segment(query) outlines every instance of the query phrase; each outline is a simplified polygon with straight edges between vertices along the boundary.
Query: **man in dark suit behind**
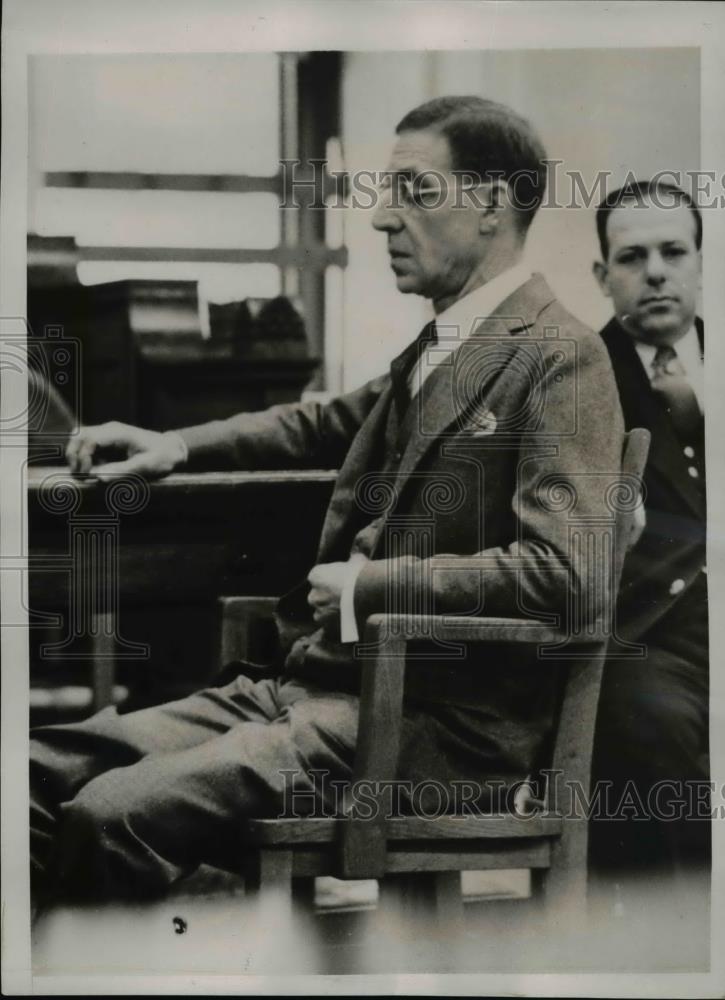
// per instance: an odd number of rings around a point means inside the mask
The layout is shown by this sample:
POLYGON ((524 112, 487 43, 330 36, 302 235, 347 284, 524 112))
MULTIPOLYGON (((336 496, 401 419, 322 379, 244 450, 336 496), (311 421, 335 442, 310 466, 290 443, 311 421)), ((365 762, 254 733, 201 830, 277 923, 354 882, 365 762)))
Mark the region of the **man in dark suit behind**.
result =
POLYGON ((651 445, 644 478, 646 523, 640 539, 626 559, 617 610, 617 637, 604 676, 595 744, 594 780, 614 783, 608 791, 609 806, 620 818, 596 820, 592 825, 591 858, 597 873, 635 886, 643 874, 671 887, 677 873, 707 872, 709 856, 708 658, 708 631, 703 383, 703 325, 695 314, 701 270, 701 216, 689 196, 668 183, 640 182, 612 192, 596 212, 602 259, 593 269, 604 295, 611 297, 616 315, 601 332, 613 365, 627 428, 642 426, 651 431, 651 445), (641 644, 641 658, 626 658, 637 650, 626 644, 641 644))
MULTIPOLYGON (((432 299, 435 317, 385 375, 326 405, 299 402, 163 435, 115 423, 82 429, 68 449, 72 471, 86 474, 115 448, 125 460, 100 467, 99 475, 161 475, 177 468, 341 468, 309 581, 279 603, 286 657, 282 676, 254 682, 243 676, 175 703, 124 714, 109 708, 78 725, 47 728, 34 734, 31 757, 32 854, 37 886, 53 881, 65 892, 91 897, 156 893, 200 863, 239 864, 238 830, 246 815, 279 815, 284 803, 283 771, 298 771, 300 790, 313 794, 311 772, 324 769, 336 781, 349 780, 356 739, 359 685, 354 640, 369 614, 388 609, 490 614, 565 613, 572 600, 601 616, 598 568, 572 550, 571 517, 592 526, 589 539, 597 549, 607 532, 607 486, 620 472, 623 425, 610 364, 601 341, 563 309, 541 276, 532 276, 521 260, 526 232, 545 189, 545 151, 529 124, 506 107, 471 96, 431 100, 403 118, 372 222, 385 235, 398 289, 432 299), (560 503, 561 490, 576 497, 575 511, 560 503), (518 174, 517 201, 506 189, 518 174)), ((474 650, 464 660, 449 660, 434 646, 439 661, 421 660, 409 674, 399 777, 408 782, 488 779, 509 787, 533 772, 551 723, 555 692, 552 677, 534 658, 495 650, 474 650)))

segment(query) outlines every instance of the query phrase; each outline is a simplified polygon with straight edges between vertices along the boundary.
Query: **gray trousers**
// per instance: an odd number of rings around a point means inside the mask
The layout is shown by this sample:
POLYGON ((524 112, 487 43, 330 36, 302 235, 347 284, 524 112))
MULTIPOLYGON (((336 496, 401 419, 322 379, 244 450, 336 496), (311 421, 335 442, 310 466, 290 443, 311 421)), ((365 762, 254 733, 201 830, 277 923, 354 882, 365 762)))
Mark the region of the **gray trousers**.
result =
MULTIPOLYGON (((356 694, 329 689, 307 679, 286 677, 253 681, 243 675, 223 686, 207 689, 182 700, 122 715, 111 707, 78 724, 37 728, 31 735, 30 771, 32 884, 39 903, 44 894, 69 899, 139 898, 158 894, 202 863, 238 871, 244 864, 244 819, 304 813, 317 804, 333 816, 344 784, 351 778, 357 734, 359 699, 356 694)), ((483 810, 506 808, 506 789, 532 771, 532 752, 543 730, 542 715, 524 685, 518 695, 529 713, 524 721, 493 707, 407 699, 404 707, 398 776, 400 795, 391 800, 390 809, 432 815, 455 810, 459 791, 483 810)))
POLYGON ((163 892, 172 882, 204 863, 239 871, 244 857, 242 822, 250 816, 279 816, 294 784, 296 803, 308 802, 320 787, 308 773, 328 770, 332 779, 343 780, 350 777, 357 731, 358 698, 351 694, 325 690, 287 678, 256 681, 240 676, 226 686, 204 690, 181 700, 123 715, 109 707, 81 723, 38 728, 31 735, 31 857, 34 891, 66 899, 141 898, 163 892))

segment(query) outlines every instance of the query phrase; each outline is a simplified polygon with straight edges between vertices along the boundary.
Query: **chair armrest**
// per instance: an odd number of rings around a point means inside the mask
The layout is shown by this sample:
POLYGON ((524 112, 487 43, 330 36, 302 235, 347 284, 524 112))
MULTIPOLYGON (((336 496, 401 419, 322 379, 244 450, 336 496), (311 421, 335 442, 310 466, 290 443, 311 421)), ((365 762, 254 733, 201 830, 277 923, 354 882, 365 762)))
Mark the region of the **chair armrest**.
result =
MULTIPOLYGON (((566 633, 545 622, 533 619, 485 618, 458 616, 373 614, 367 620, 364 633, 365 643, 356 649, 361 659, 362 680, 356 753, 353 782, 366 781, 366 817, 356 815, 354 800, 348 805, 346 821, 341 826, 341 866, 345 877, 373 878, 384 873, 386 848, 385 784, 396 777, 401 738, 406 650, 407 642, 414 639, 434 638, 442 641, 505 642, 532 644, 562 644, 567 638, 566 633), (374 799, 373 816, 369 815, 370 803, 374 799)), ((601 646, 601 638, 591 639, 592 645, 601 646)))
POLYGON ((406 642, 413 639, 433 638, 446 641, 507 642, 530 644, 549 643, 560 643, 567 638, 566 632, 537 619, 458 616, 448 615, 427 615, 379 614, 369 616, 365 628, 365 644, 376 647, 394 636, 406 642))

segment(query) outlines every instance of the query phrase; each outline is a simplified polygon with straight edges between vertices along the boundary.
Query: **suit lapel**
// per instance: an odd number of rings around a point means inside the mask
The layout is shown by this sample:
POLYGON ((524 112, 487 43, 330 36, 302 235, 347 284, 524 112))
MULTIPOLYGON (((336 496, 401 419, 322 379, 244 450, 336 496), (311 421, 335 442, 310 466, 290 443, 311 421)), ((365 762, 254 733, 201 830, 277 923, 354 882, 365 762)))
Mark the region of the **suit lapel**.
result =
POLYGON ((410 412, 407 376, 424 345, 423 340, 428 328, 427 324, 421 334, 402 351, 390 364, 390 383, 384 390, 354 439, 339 474, 322 529, 318 554, 320 561, 336 558, 347 558, 348 551, 341 555, 335 554, 337 550, 349 545, 360 526, 360 512, 356 491, 361 475, 365 472, 381 471, 384 457, 383 450, 391 408, 394 404, 400 421, 406 409, 410 412))
POLYGON ((393 397, 392 385, 388 383, 353 440, 337 479, 322 528, 317 558, 322 562, 348 559, 350 546, 356 532, 362 525, 358 523, 361 516, 360 506, 356 499, 356 490, 361 476, 366 472, 375 472, 381 460, 380 455, 383 447, 386 424, 393 397))
POLYGON ((676 434, 669 418, 652 391, 649 379, 630 337, 621 327, 616 320, 612 320, 602 331, 601 335, 609 351, 618 387, 627 429, 639 426, 647 428, 652 434, 647 466, 658 473, 698 516, 704 515, 704 505, 699 492, 689 475, 682 445, 676 434))
POLYGON ((409 435, 398 473, 398 491, 402 489, 407 479, 420 463, 430 447, 444 434, 462 426, 492 387, 521 345, 516 336, 524 333, 532 327, 538 315, 555 297, 541 276, 536 275, 510 295, 489 317, 484 319, 471 336, 454 353, 448 361, 439 365, 426 380, 411 405, 407 421, 409 435))

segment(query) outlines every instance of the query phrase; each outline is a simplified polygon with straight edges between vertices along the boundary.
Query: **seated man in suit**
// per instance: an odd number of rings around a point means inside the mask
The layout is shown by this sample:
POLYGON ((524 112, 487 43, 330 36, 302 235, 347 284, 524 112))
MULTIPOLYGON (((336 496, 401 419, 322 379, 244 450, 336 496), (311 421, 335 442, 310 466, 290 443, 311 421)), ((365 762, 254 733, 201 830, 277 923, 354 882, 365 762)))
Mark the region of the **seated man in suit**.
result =
MULTIPOLYGON (((308 582, 281 600, 278 617, 286 655, 281 676, 255 682, 243 676, 175 703, 121 715, 111 707, 80 724, 47 728, 34 734, 31 765, 32 853, 37 885, 84 897, 157 893, 200 863, 239 865, 239 828, 245 816, 281 814, 285 771, 297 771, 296 789, 314 791, 310 771, 323 770, 340 782, 351 776, 359 698, 354 641, 370 613, 388 610, 504 614, 566 613, 572 597, 597 616, 600 577, 571 547, 570 506, 561 504, 561 489, 576 497, 576 515, 601 533, 608 514, 602 479, 619 475, 624 428, 609 359, 600 339, 564 310, 539 274, 532 276, 521 261, 526 234, 545 190, 545 151, 530 125, 508 108, 477 97, 451 97, 430 101, 403 117, 372 221, 386 241, 398 290, 430 298, 436 318, 392 364, 389 373, 330 403, 287 404, 163 435, 115 423, 82 429, 68 448, 69 467, 77 474, 90 474, 102 454, 120 450, 124 460, 98 467, 99 475, 162 475, 176 469, 341 468, 308 582), (453 569, 449 553, 470 557, 453 569)), ((509 787, 532 772, 550 727, 556 698, 551 674, 530 657, 497 649, 453 660, 421 659, 409 675, 399 776, 404 782, 476 780, 509 787)))
POLYGON ((625 561, 617 611, 617 635, 626 643, 641 644, 641 658, 612 658, 605 669, 595 743, 594 780, 614 782, 607 796, 615 819, 600 818, 592 825, 591 858, 596 870, 614 880, 628 874, 628 884, 635 884, 637 874, 659 875, 706 870, 709 856, 708 741, 708 628, 703 393, 703 325, 695 314, 701 270, 701 215, 689 196, 669 183, 656 181, 631 184, 608 195, 596 213, 602 258, 593 268, 603 293, 611 298, 616 316, 600 331, 613 365, 627 428, 642 426, 651 431, 651 445, 644 478, 646 523, 642 536, 625 561))

